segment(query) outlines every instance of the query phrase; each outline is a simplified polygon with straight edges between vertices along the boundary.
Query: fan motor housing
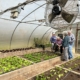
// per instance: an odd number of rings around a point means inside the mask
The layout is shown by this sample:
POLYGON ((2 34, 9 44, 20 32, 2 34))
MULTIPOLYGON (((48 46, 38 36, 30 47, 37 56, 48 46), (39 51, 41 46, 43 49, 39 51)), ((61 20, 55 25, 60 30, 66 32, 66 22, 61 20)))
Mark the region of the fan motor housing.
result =
POLYGON ((59 3, 59 0, 53 0, 53 5, 55 5, 59 3))
POLYGON ((60 6, 55 5, 54 7, 53 5, 52 13, 56 15, 59 15, 61 13, 60 6))

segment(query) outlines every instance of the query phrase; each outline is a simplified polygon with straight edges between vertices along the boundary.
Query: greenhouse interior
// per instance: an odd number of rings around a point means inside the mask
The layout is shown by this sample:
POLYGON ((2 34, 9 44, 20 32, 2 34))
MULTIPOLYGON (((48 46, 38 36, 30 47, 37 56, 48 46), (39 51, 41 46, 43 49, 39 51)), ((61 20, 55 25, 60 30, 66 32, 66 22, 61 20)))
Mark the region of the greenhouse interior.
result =
POLYGON ((0 0, 0 80, 80 80, 80 34, 80 0, 0 0))

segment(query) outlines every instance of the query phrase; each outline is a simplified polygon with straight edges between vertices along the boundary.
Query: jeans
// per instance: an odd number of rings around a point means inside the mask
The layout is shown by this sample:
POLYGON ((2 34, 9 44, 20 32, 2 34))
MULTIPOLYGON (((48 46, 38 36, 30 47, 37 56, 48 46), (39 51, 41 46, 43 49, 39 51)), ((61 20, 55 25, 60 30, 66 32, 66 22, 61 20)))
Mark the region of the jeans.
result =
POLYGON ((69 44, 68 51, 69 59, 73 58, 72 47, 73 49, 73 44, 69 44))

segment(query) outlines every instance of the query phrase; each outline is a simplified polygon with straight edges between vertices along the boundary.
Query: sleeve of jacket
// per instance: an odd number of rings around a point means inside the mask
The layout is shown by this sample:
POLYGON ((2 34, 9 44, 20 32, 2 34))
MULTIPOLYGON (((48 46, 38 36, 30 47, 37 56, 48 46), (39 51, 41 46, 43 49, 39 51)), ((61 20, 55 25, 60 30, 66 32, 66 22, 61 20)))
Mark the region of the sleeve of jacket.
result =
POLYGON ((50 41, 52 44, 52 38, 51 36, 50 41))

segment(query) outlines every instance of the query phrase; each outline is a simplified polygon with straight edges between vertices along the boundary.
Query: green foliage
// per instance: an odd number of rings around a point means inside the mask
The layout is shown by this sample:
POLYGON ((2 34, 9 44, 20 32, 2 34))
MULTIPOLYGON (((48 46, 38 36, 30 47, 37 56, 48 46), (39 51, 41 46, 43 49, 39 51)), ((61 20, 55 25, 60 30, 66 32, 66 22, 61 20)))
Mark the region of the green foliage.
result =
POLYGON ((4 74, 3 73, 11 71, 22 67, 27 66, 31 64, 32 64, 32 63, 28 61, 18 57, 13 56, 15 57, 9 57, 0 59, 0 74, 4 74))
POLYGON ((51 47, 51 45, 50 41, 48 41, 45 39, 42 40, 38 38, 34 38, 34 45, 38 47, 40 46, 38 45, 45 45, 45 47, 51 47))
MULTIPOLYGON (((40 52, 36 52, 38 53, 26 54, 25 53, 24 57, 34 62, 39 62, 45 60, 46 60, 53 58, 58 56, 55 54, 50 55, 46 53, 40 52)), ((50 54, 51 54, 51 53, 50 52, 50 54)))
POLYGON ((67 74, 68 71, 65 70, 60 67, 55 67, 57 68, 54 68, 48 71, 41 74, 37 76, 36 75, 36 80, 50 80, 54 79, 55 80, 60 80, 64 78, 61 78, 65 75, 63 74, 67 74))

